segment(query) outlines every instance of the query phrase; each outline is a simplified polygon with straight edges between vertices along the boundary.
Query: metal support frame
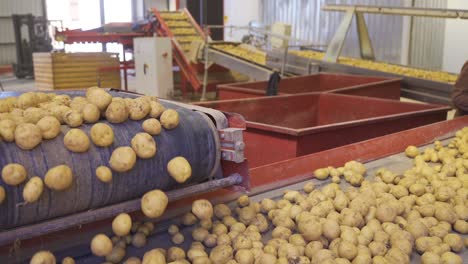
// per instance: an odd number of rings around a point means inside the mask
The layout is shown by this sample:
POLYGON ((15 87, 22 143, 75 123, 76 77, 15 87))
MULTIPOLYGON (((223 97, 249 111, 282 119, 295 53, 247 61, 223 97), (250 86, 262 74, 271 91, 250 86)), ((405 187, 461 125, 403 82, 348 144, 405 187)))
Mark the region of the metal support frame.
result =
POLYGON ((350 27, 353 20, 354 15, 356 15, 356 24, 358 33, 360 53, 362 58, 371 60, 375 59, 374 53, 371 41, 368 32, 367 25, 364 17, 362 13, 356 12, 356 8, 351 8, 346 11, 346 13, 333 38, 331 41, 324 58, 325 61, 332 62, 337 62, 338 58, 340 55, 346 39, 350 27))

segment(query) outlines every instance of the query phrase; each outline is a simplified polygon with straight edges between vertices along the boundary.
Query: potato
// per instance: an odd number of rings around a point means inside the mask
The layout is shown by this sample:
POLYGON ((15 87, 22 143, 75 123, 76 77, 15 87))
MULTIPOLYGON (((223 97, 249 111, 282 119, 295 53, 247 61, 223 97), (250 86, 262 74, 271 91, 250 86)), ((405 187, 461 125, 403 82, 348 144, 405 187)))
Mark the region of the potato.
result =
POLYGON ((338 247, 338 254, 340 257, 348 259, 348 260, 352 260, 357 256, 358 252, 357 247, 352 243, 348 241, 344 240, 342 241, 341 241, 338 247))
POLYGON ((125 264, 141 264, 141 260, 139 258, 135 257, 131 257, 127 259, 124 263, 125 264))
POLYGON ((150 103, 146 100, 143 98, 139 97, 128 102, 131 102, 127 105, 129 114, 129 118, 133 120, 140 120, 146 117, 149 113, 151 109, 150 103))
POLYGON ((214 206, 214 215, 219 219, 223 219, 223 217, 231 215, 231 210, 227 205, 223 204, 218 204, 214 206))
POLYGON ((142 132, 144 133, 138 133, 133 137, 131 141, 131 145, 136 154, 139 158, 146 159, 153 157, 156 153, 156 143, 150 134, 146 133, 142 132))
POLYGON ((37 95, 33 92, 26 92, 28 93, 24 93, 18 96, 17 101, 17 106, 22 109, 26 109, 30 107, 34 107, 37 103, 37 95))
POLYGON ((241 249, 236 252, 235 257, 236 261, 240 264, 253 264, 255 260, 254 257, 253 253, 250 250, 246 249, 241 249))
POLYGON ((93 254, 97 256, 102 257, 106 256, 111 253, 113 248, 113 244, 111 240, 106 235, 102 234, 97 234, 99 235, 94 236, 91 242, 91 250, 93 254))
POLYGON ((114 247, 111 252, 110 254, 106 255, 106 261, 112 263, 120 263, 124 258, 126 254, 125 249, 121 247, 114 247))
POLYGON ((332 240, 339 237, 341 233, 340 227, 338 222, 334 220, 328 219, 322 225, 323 232, 323 236, 331 241, 332 240))
POLYGON ((318 240, 322 234, 322 226, 320 223, 313 220, 309 220, 307 221, 303 221, 299 222, 297 226, 298 230, 302 235, 306 241, 309 241, 318 240))
POLYGON ((461 264, 463 263, 463 259, 458 255, 454 253, 450 252, 446 252, 441 255, 441 263, 444 264, 461 264))
POLYGON ((32 107, 24 110, 23 115, 25 122, 35 124, 41 119, 46 116, 48 114, 46 110, 40 108, 32 107))
POLYGON ((158 249, 154 249, 150 251, 148 251, 146 252, 143 257, 142 264, 157 264, 162 263, 162 264, 166 263, 166 259, 164 254, 158 249))
POLYGON ((91 103, 95 105, 99 108, 100 111, 104 111, 108 107, 112 100, 112 96, 109 93, 102 89, 98 87, 91 87, 87 89, 86 94, 86 99, 91 103))
POLYGON ((217 246, 214 248, 212 250, 209 257, 213 264, 223 264, 233 258, 233 250, 230 246, 224 245, 219 245, 221 246, 217 246))
POLYGON ((165 193, 160 190, 155 190, 148 192, 142 197, 141 202, 141 208, 143 212, 147 217, 152 218, 156 218, 162 215, 164 212, 167 206, 168 202, 168 198, 165 193))
POLYGON ((26 184, 23 190, 23 198, 26 202, 31 203, 35 202, 39 199, 43 192, 44 186, 42 179, 39 177, 35 176, 30 179, 26 184))
POLYGON ((112 175, 112 171, 106 166, 100 166, 96 169, 95 174, 96 172, 96 177, 102 182, 106 183, 110 183, 111 182, 113 177, 112 175))
POLYGON ((112 145, 114 141, 114 133, 112 127, 104 123, 98 123, 94 125, 93 125, 90 130, 90 134, 92 142, 97 146, 102 147, 108 147, 112 145))
POLYGON ((120 172, 125 172, 131 170, 134 166, 136 162, 136 154, 132 148, 128 147, 124 146, 126 147, 119 147, 114 150, 111 155, 109 162, 110 167, 115 171, 120 172))
POLYGON ((45 139, 51 139, 55 138, 60 134, 61 130, 61 125, 59 121, 56 117, 50 116, 46 116, 42 118, 37 122, 37 126, 40 130, 42 134, 42 138, 45 139))
POLYGON ((409 146, 405 149, 405 153, 407 157, 414 158, 419 155, 419 151, 417 147, 413 146, 409 146))
POLYGON ((125 213, 122 213, 117 216, 114 219, 112 223, 112 229, 115 235, 120 236, 125 236, 129 234, 132 226, 132 221, 131 216, 125 213))
POLYGON ((326 180, 324 179, 328 178, 329 174, 329 169, 327 168, 320 168, 322 169, 318 169, 314 171, 315 178, 319 179, 320 180, 326 180))
POLYGON ((47 187, 53 190, 58 191, 62 191, 67 189, 71 187, 73 180, 73 175, 72 171, 70 167, 66 165, 59 165, 49 169, 44 178, 44 182, 47 187))
POLYGON ((0 205, 5 201, 6 197, 6 192, 3 186, 0 185, 0 205))
POLYGON ((198 219, 202 220, 207 219, 211 219, 213 216, 213 208, 211 204, 208 200, 204 199, 200 199, 195 201, 192 203, 192 212, 198 219))
POLYGON ((90 141, 86 133, 79 129, 73 128, 68 131, 65 135, 63 141, 65 148, 72 152, 81 153, 88 151, 90 146, 90 141))
POLYGON ((168 172, 172 178, 173 178, 179 183, 183 183, 188 180, 191 176, 192 171, 191 167, 189 163, 184 157, 180 156, 179 156, 172 159, 168 162, 167 167, 168 172))
POLYGON ((62 260, 62 264, 75 264, 75 260, 71 257, 66 257, 62 260))
POLYGON ((142 125, 143 130, 151 135, 158 135, 161 133, 162 127, 160 123, 157 119, 153 118, 151 118, 146 120, 145 120, 142 125))
POLYGON ((421 264, 437 264, 441 263, 441 261, 440 256, 432 252, 425 252, 421 257, 421 264))
POLYGON ((86 98, 81 96, 75 96, 71 101, 69 105, 70 108, 77 111, 81 113, 83 109, 84 105, 86 105, 88 102, 86 98))
POLYGON ((186 256, 185 252, 182 248, 176 247, 172 247, 168 249, 167 254, 167 261, 171 262, 172 261, 181 260, 185 259, 186 256))
POLYGON ((73 128, 75 128, 81 126, 83 123, 83 119, 81 113, 78 112, 74 110, 69 110, 63 114, 63 121, 69 126, 73 128))
POLYGON ((33 149, 42 142, 42 135, 41 131, 37 125, 26 123, 17 126, 14 134, 15 136, 15 142, 18 147, 24 150, 29 150, 33 149))
POLYGON ((192 232, 192 236, 195 241, 203 242, 204 239, 209 235, 209 231, 207 229, 199 227, 199 228, 194 229, 192 232))
POLYGON ((172 129, 176 128, 179 124, 180 120, 179 119, 179 115, 177 111, 172 109, 167 109, 161 114, 160 119, 161 124, 164 128, 169 130, 172 129))
POLYGON ((174 244, 179 245, 183 243, 184 242, 184 238, 183 234, 179 233, 176 234, 172 236, 171 240, 174 244))
POLYGON ((59 121, 61 124, 65 123, 64 120, 64 114, 71 110, 72 109, 68 107, 63 105, 51 105, 49 109, 48 108, 49 113, 59 120, 59 121))
POLYGON ((174 235, 179 232, 179 228, 175 225, 170 225, 168 229, 168 233, 171 235, 174 235))
POLYGON ((443 238, 443 242, 449 245, 452 251, 456 252, 460 252, 463 248, 464 247, 462 238, 459 235, 455 234, 451 233, 453 234, 448 234, 443 238))
POLYGON ((5 120, 0 120, 0 138, 7 142, 13 142, 15 139, 15 134, 16 124, 13 120, 7 119, 3 119, 5 120))
POLYGON ((57 95, 52 98, 52 102, 56 103, 57 104, 62 105, 69 106, 71 102, 71 99, 69 95, 61 94, 63 95, 57 95))
POLYGON ((434 217, 438 219, 436 220, 447 222, 451 224, 454 224, 458 218, 457 214, 455 212, 452 208, 453 207, 446 205, 448 206, 437 206, 435 210, 434 217))
POLYGON ((121 123, 125 122, 128 118, 129 115, 127 107, 124 101, 116 101, 111 103, 110 103, 106 110, 105 115, 106 119, 111 123, 121 123))
POLYGON ((454 230, 462 234, 467 234, 468 232, 468 222, 463 220, 457 220, 453 226, 454 230))
POLYGON ((185 226, 189 226, 195 224, 197 221, 197 219, 195 215, 191 213, 186 213, 183 217, 182 221, 185 226))
POLYGON ((87 103, 83 106, 82 110, 82 114, 83 120, 85 123, 95 123, 100 119, 101 115, 101 113, 98 107, 95 105, 91 103, 87 103))
POLYGON ((22 183, 26 180, 28 174, 27 173, 26 169, 21 164, 15 163, 12 163, 5 165, 2 170, 2 179, 5 183, 9 185, 16 186, 22 183))
POLYGON ((49 251, 40 251, 36 253, 35 253, 31 259, 30 264, 54 264, 56 263, 56 259, 54 255, 49 251))
POLYGON ((150 107, 151 109, 149 115, 150 117, 155 118, 159 118, 164 111, 166 110, 164 106, 160 103, 155 101, 151 101, 150 103, 150 107))
POLYGON ((392 222, 394 221, 396 216, 397 216, 397 212, 395 210, 390 204, 386 203, 387 204, 381 204, 377 207, 376 214, 376 218, 381 222, 392 222))
POLYGON ((204 245, 210 248, 211 248, 217 245, 217 236, 213 234, 208 234, 210 235, 207 235, 203 241, 204 245))
POLYGON ((146 235, 140 232, 136 232, 132 237, 131 243, 134 247, 139 248, 141 248, 145 246, 147 242, 146 235))

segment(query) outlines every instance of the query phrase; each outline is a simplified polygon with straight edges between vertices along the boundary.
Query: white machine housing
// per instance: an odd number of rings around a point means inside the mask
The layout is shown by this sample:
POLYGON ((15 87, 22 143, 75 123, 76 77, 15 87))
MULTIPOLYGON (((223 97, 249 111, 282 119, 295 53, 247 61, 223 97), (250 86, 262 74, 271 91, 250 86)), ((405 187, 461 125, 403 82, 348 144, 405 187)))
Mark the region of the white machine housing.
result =
POLYGON ((170 38, 162 37, 145 37, 141 38, 134 38, 134 56, 136 75, 136 92, 147 95, 169 99, 173 92, 173 73, 172 50, 170 38))

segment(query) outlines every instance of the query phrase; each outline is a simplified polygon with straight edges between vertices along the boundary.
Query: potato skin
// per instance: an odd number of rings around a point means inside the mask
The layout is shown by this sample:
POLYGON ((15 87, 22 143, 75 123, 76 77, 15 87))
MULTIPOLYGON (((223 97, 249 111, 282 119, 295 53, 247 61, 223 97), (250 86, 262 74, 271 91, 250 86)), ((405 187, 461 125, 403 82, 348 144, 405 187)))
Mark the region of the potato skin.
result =
POLYGON ((88 103, 84 105, 82 111, 83 121, 86 123, 96 123, 100 118, 101 114, 99 109, 96 105, 89 103, 88 103))
POLYGON ((191 167, 188 161, 183 157, 179 156, 174 158, 169 161, 167 165, 167 169, 171 177, 175 179, 178 183, 183 183, 189 179, 191 177, 192 171, 191 167))
POLYGON ((132 148, 130 147, 121 147, 117 148, 113 151, 109 161, 110 166, 114 171, 121 172, 125 172, 131 170, 134 166, 136 162, 136 154, 132 148))
POLYGON ((97 87, 91 87, 87 90, 86 94, 86 98, 90 103, 94 104, 98 107, 100 111, 103 111, 108 107, 112 100, 112 96, 107 92, 101 88, 97 87))
POLYGON ((66 133, 64 137, 63 142, 65 146, 68 150, 73 152, 80 153, 88 151, 90 146, 90 141, 86 133, 79 129, 75 128, 71 129, 66 133))
POLYGON ((129 101, 128 108, 129 114, 129 118, 133 120, 140 120, 146 117, 149 113, 151 109, 150 103, 148 101, 141 97, 134 99, 131 101, 129 101))
POLYGON ((165 129, 170 130, 176 128, 179 124, 180 121, 178 112, 175 110, 171 109, 167 109, 161 114, 160 119, 161 124, 165 129))
POLYGON ((9 142, 13 142, 15 139, 15 134, 16 124, 13 120, 9 119, 3 119, 5 120, 0 120, 0 136, 4 141, 9 142))
POLYGON ((114 141, 114 133, 112 127, 104 123, 97 123, 91 127, 90 134, 92 142, 97 146, 102 147, 108 147, 112 145, 114 141))
POLYGON ((73 128, 75 128, 81 126, 83 123, 83 119, 81 113, 75 110, 69 110, 63 114, 63 121, 69 126, 73 128))
POLYGON ((115 235, 120 236, 120 237, 125 236, 129 234, 132 226, 132 221, 131 216, 125 213, 122 213, 117 216, 114 219, 112 223, 112 229, 115 235))
POLYGON ((207 219, 211 219, 213 215, 213 208, 211 204, 208 200, 204 199, 200 199, 195 201, 192 203, 192 212, 198 219, 202 220, 207 219))
POLYGON ((23 190, 23 198, 26 202, 31 203, 35 202, 39 199, 43 192, 44 186, 42 179, 39 177, 35 176, 30 179, 26 184, 23 190))
POLYGON ((152 118, 159 118, 164 111, 166 110, 164 106, 160 103, 155 101, 151 101, 150 103, 150 107, 151 109, 149 115, 152 118))
POLYGON ((61 130, 61 125, 58 119, 52 116, 47 116, 42 118, 37 122, 37 125, 41 131, 43 140, 44 139, 51 139, 55 138, 60 134, 61 130))
POLYGON ((164 212, 167 206, 168 202, 168 198, 164 192, 160 190, 155 190, 148 192, 142 197, 141 202, 141 208, 143 212, 147 217, 152 218, 156 218, 162 215, 164 212))
POLYGON ((138 157, 144 159, 146 159, 151 158, 155 156, 157 150, 156 143, 151 135, 147 133, 143 132, 142 133, 138 133, 132 138, 131 143, 132 148, 135 152, 138 157))
POLYGON ((9 185, 16 186, 22 183, 26 180, 28 174, 24 166, 20 164, 16 163, 11 163, 9 164, 8 164, 2 168, 2 179, 5 183, 9 185))
POLYGON ((98 166, 100 167, 96 168, 96 175, 99 180, 105 183, 107 183, 111 182, 113 177, 112 175, 112 171, 106 166, 98 166))
POLYGON ((41 131, 37 125, 26 123, 24 123, 17 126, 15 132, 15 141, 18 147, 24 150, 29 150, 33 149, 37 146, 42 142, 42 135, 41 131))
POLYGON ((73 180, 73 174, 71 168, 66 165, 59 165, 49 169, 49 170, 46 174, 44 180, 45 185, 49 188, 56 191, 62 191, 67 189, 71 187, 73 180))
POLYGON ((151 118, 146 120, 145 120, 142 125, 143 130, 151 135, 158 135, 161 133, 162 127, 160 123, 157 119, 153 118, 151 118))
POLYGON ((128 118, 129 115, 127 107, 124 101, 123 100, 121 101, 115 101, 109 104, 105 113, 105 116, 107 120, 111 123, 121 123, 125 122, 128 118))
POLYGON ((164 263, 166 263, 166 259, 163 253, 158 249, 154 249, 150 251, 148 251, 146 252, 143 257, 142 264, 164 263))
POLYGON ((6 192, 4 187, 0 185, 0 205, 5 201, 6 197, 6 192))
POLYGON ((113 244, 111 240, 106 235, 102 234, 98 234, 92 239, 91 244, 91 250, 94 255, 101 257, 103 257, 111 253, 113 248, 113 244))
POLYGON ((30 264, 54 264, 56 263, 56 259, 54 255, 49 251, 42 251, 35 253, 33 257, 31 259, 30 264))

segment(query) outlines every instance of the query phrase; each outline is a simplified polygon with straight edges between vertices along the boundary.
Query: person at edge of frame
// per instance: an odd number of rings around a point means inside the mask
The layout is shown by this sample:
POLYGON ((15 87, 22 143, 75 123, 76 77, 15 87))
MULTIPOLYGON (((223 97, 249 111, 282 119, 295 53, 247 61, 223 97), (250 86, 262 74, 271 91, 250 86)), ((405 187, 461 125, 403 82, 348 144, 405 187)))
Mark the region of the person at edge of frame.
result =
POLYGON ((458 78, 454 86, 454 88, 452 92, 452 102, 457 111, 456 110, 455 117, 456 117, 468 114, 468 60, 463 66, 460 73, 458 78))

